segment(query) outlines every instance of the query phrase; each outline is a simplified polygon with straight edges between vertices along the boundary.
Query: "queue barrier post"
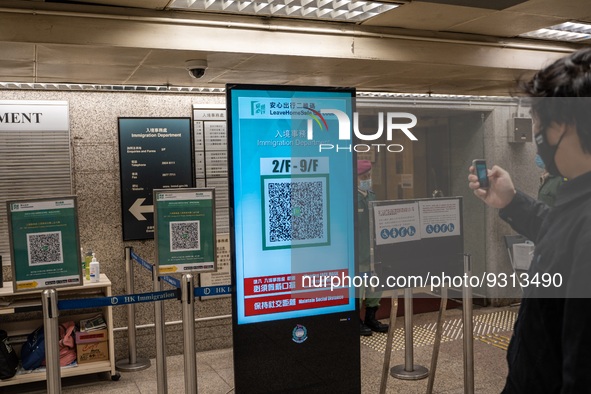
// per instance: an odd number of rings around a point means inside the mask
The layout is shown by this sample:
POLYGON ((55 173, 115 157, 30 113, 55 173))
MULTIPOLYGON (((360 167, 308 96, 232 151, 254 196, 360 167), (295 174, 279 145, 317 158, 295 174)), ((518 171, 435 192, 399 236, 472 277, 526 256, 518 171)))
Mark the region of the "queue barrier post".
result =
POLYGON ((47 392, 50 394, 61 394, 61 375, 60 362, 59 339, 59 324, 58 322, 59 312, 57 300, 57 291, 54 289, 47 289, 42 292, 42 303, 44 326, 46 365, 46 370, 47 392))
MULTIPOLYGON (((154 305, 156 352, 157 385, 157 394, 168 394, 166 359, 165 319, 164 316, 164 305, 162 301, 155 301, 154 305)), ((158 267, 154 267, 153 274, 153 290, 156 292, 161 290, 161 286, 158 267)))
POLYGON ((432 394, 433 389, 437 366, 438 357, 440 348, 442 334, 443 328, 443 317, 446 309, 447 303, 447 287, 441 287, 441 299, 436 326, 435 338, 432 355, 428 382, 427 389, 427 394, 432 394))
POLYGON ((390 373, 393 377, 404 380, 419 380, 427 377, 429 373, 428 369, 423 366, 414 364, 413 343, 413 288, 406 288, 404 291, 404 301, 405 343, 405 360, 404 365, 393 366, 390 373))
MULTIPOLYGON (((463 296, 463 337, 464 375, 464 394, 474 394, 474 365, 473 332, 473 319, 472 296, 472 289, 468 283, 464 283, 464 286, 462 290, 463 296)), ((471 255, 467 254, 464 254, 464 269, 465 277, 471 277, 471 255)))
POLYGON ((195 338, 195 315, 194 304, 195 300, 194 291, 194 276, 191 274, 183 274, 181 282, 181 294, 182 310, 183 330, 184 352, 184 372, 185 394, 197 394, 197 389, 195 338))
POLYGON ((388 375, 389 375, 391 353, 397 313, 398 307, 398 294, 397 290, 393 290, 393 294, 391 298, 391 307, 389 321, 389 329, 387 335, 387 339, 386 346, 384 354, 384 359, 382 372, 380 385, 380 389, 379 394, 385 394, 386 392, 388 375))
MULTIPOLYGON (((143 358, 137 358, 136 326, 135 321, 135 304, 131 303, 127 305, 128 335, 128 359, 124 359, 116 361, 116 368, 118 371, 129 372, 133 372, 143 370, 149 368, 151 364, 149 359, 143 358)), ((132 249, 131 247, 125 247, 126 277, 126 294, 135 294, 134 283, 133 261, 131 257, 132 249)))

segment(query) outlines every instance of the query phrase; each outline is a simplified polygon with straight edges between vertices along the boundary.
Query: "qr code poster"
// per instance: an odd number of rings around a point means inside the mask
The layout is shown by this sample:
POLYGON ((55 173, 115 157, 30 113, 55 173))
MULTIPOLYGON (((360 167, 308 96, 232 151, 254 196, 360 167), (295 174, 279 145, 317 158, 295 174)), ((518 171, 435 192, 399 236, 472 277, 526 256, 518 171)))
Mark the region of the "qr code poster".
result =
POLYGON ((7 208, 9 227, 10 256, 13 275, 13 288, 15 292, 57 287, 76 286, 82 284, 82 274, 80 262, 80 246, 78 230, 77 205, 75 195, 59 198, 33 199, 7 202, 7 208))
POLYGON ((36 266, 50 264, 60 264, 64 263, 62 237, 61 231, 57 231, 53 232, 33 233, 27 233, 27 245, 29 266, 36 266))
POLYGON ((169 223, 170 233, 170 252, 193 251, 197 251, 201 250, 200 241, 200 221, 185 221, 171 222, 169 223))
POLYGON ((163 274, 189 272, 211 272, 216 270, 216 244, 215 197, 215 190, 211 188, 203 188, 197 189, 187 188, 185 189, 154 189, 155 233, 157 260, 159 272, 163 274))
POLYGON ((262 177, 263 197, 262 201, 264 242, 263 249, 287 248, 292 247, 329 245, 330 241, 329 227, 328 176, 306 176, 304 177, 262 177))

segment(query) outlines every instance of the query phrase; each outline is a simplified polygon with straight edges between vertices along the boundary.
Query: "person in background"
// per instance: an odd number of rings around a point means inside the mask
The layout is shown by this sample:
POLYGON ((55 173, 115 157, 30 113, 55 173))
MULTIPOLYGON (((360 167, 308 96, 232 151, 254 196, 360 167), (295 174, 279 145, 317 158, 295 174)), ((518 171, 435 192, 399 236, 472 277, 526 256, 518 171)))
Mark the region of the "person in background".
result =
POLYGON ((569 179, 559 188, 553 208, 516 190, 508 172, 495 165, 488 172, 490 187, 482 190, 472 167, 468 176, 469 186, 487 205, 500 209, 499 215, 519 233, 534 241, 536 245, 532 263, 527 275, 532 279, 548 276, 560 279, 549 286, 537 285, 532 281, 525 289, 507 354, 508 374, 503 393, 562 393, 591 393, 591 112, 591 48, 585 48, 558 60, 537 72, 532 79, 521 84, 521 90, 532 99, 531 109, 538 152, 548 172, 569 179))
MULTIPOLYGON (((359 275, 366 273, 371 276, 370 257, 370 251, 369 202, 375 200, 375 195, 372 190, 371 172, 372 166, 370 160, 358 160, 357 164, 358 186, 358 201, 357 205, 358 209, 358 215, 359 275)), ((360 323, 360 335, 365 336, 372 336, 372 331, 381 332, 388 332, 388 325, 382 323, 376 319, 376 313, 379 308, 382 292, 374 292, 373 289, 361 289, 360 300, 365 300, 365 320, 360 323)))
POLYGON ((556 194, 558 189, 562 184, 565 180, 563 177, 550 174, 545 168, 544 162, 542 160, 539 154, 537 154, 535 160, 537 166, 544 171, 540 177, 540 184, 538 192, 538 199, 546 204, 551 207, 555 205, 556 194))

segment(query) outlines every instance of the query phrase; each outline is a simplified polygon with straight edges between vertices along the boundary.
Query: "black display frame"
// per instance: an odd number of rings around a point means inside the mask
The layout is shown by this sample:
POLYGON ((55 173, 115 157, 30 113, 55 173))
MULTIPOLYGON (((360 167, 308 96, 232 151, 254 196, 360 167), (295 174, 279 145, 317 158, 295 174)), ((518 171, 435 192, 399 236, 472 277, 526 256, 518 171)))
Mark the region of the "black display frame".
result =
MULTIPOLYGON (((270 321, 245 324, 238 324, 237 297, 236 252, 234 206, 234 175, 232 113, 232 93, 237 90, 287 91, 310 92, 349 92, 354 105, 355 89, 350 88, 299 86, 255 85, 251 84, 228 84, 226 88, 228 155, 228 163, 231 259, 233 351, 235 392, 242 393, 317 393, 338 392, 361 393, 359 325, 359 302, 355 301, 355 309, 349 311, 270 321), (296 343, 291 335, 301 324, 310 334, 304 342, 296 343)), ((357 206, 357 198, 355 177, 356 169, 356 155, 353 151, 352 189, 354 210, 357 206)), ((355 275, 358 270, 357 241, 357 215, 354 214, 354 225, 355 275)))

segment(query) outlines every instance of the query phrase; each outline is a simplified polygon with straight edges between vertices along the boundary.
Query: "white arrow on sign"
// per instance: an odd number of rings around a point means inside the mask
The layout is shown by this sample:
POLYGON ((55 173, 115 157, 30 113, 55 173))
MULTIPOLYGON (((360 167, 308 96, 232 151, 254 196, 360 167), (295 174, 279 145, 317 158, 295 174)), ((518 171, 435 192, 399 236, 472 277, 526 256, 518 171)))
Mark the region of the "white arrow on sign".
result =
POLYGON ((142 221, 143 221, 147 220, 143 213, 153 213, 154 211, 154 207, 155 206, 151 205, 142 206, 142 204, 145 200, 145 198, 138 198, 134 203, 129 209, 130 212, 135 216, 137 220, 142 221))

